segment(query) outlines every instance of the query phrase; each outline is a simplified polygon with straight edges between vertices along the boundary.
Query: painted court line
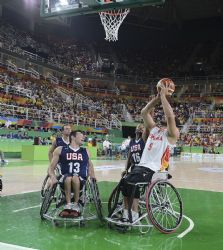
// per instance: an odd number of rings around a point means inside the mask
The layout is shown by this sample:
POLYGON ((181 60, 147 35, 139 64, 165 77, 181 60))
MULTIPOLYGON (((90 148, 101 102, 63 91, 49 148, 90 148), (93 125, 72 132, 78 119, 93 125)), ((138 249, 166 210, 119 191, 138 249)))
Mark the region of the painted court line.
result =
POLYGON ((11 194, 7 195, 2 195, 1 197, 15 196, 16 195, 24 194, 36 192, 40 192, 40 190, 29 190, 31 191, 26 191, 18 193, 11 194))
POLYGON ((5 250, 18 250, 16 249, 21 250, 36 250, 38 249, 24 247, 16 245, 3 243, 4 242, 0 242, 0 249, 5 250))
MULTIPOLYGON (((28 210, 34 208, 40 207, 42 205, 40 204, 38 205, 33 206, 20 209, 14 210, 11 212, 16 213, 21 211, 28 210)), ((103 204, 107 204, 109 202, 105 201, 100 202, 103 204)), ((54 204, 56 203, 51 203, 54 204)))
POLYGON ((22 211, 27 210, 34 208, 39 207, 42 205, 41 204, 33 206, 20 209, 16 210, 11 211, 14 213, 22 211))
POLYGON ((183 232, 176 237, 178 238, 182 238, 191 231, 192 231, 192 230, 194 227, 194 222, 188 217, 184 215, 183 216, 184 218, 188 220, 190 224, 188 228, 183 232))

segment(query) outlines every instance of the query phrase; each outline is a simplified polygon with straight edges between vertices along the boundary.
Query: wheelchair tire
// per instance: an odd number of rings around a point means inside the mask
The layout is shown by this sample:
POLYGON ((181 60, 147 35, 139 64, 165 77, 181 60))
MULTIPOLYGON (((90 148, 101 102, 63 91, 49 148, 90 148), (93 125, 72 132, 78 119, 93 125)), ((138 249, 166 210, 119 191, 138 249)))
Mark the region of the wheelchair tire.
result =
POLYGON ((122 201, 118 200, 120 199, 120 184, 118 184, 113 190, 109 198, 108 203, 108 217, 110 217, 115 210, 118 204, 121 203, 122 205, 122 201))
POLYGON ((183 215, 183 206, 181 198, 179 193, 175 187, 167 181, 159 180, 149 185, 146 194, 146 206, 149 217, 152 224, 161 232, 167 234, 175 232, 180 225, 182 221, 183 215))
POLYGON ((97 215, 99 220, 102 222, 104 222, 104 218, 102 212, 102 205, 101 203, 99 191, 97 183, 95 179, 90 178, 89 184, 90 182, 90 187, 92 195, 92 197, 96 210, 97 215))
POLYGON ((41 195, 41 198, 44 198, 46 190, 46 184, 49 178, 49 175, 47 175, 44 180, 41 188, 41 193, 40 191, 41 195))
POLYGON ((1 180, 0 178, 0 192, 2 192, 3 188, 2 178, 1 180))
POLYGON ((53 199, 54 199, 54 195, 57 187, 57 184, 56 184, 51 188, 47 188, 45 192, 40 210, 40 215, 42 220, 46 219, 44 217, 44 213, 45 215, 48 211, 53 199))

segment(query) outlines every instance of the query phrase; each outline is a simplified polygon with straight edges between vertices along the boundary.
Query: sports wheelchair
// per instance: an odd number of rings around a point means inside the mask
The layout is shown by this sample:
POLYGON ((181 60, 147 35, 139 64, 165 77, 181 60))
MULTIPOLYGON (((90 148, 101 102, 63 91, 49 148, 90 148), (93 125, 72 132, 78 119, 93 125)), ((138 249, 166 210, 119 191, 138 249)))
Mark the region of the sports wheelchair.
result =
POLYGON ((3 189, 2 175, 0 172, 0 195, 3 189))
POLYGON ((154 225, 160 232, 167 234, 172 233, 180 226, 183 216, 183 206, 181 198, 179 193, 176 189, 168 180, 171 176, 166 172, 160 172, 154 174, 151 182, 132 183, 128 182, 127 183, 133 186, 133 191, 129 200, 128 208, 128 222, 123 222, 122 218, 124 206, 123 199, 121 192, 122 179, 114 189, 111 194, 109 198, 108 205, 108 217, 104 218, 108 221, 108 225, 111 229, 115 227, 118 231, 125 232, 133 228, 138 228, 141 233, 145 233, 149 232, 154 225), (139 187, 140 192, 139 205, 139 218, 134 221, 132 219, 131 208, 133 201, 134 195, 137 187, 139 187))
POLYGON ((49 186, 45 189, 43 198, 42 199, 42 204, 40 210, 40 216, 42 220, 47 220, 51 221, 55 225, 59 225, 59 223, 68 223, 79 224, 79 226, 84 225, 86 221, 92 220, 98 218, 102 223, 104 220, 102 213, 102 207, 97 184, 95 179, 89 177, 86 181, 83 181, 81 190, 80 191, 80 197, 79 201, 80 211, 80 216, 78 217, 67 218, 58 216, 63 209, 65 202, 66 204, 65 194, 59 183, 56 183, 51 189, 49 186))
MULTIPOLYGON (((42 199, 44 198, 45 194, 46 191, 49 186, 49 182, 50 178, 48 173, 44 179, 41 189, 40 194, 42 199)), ((60 165, 58 163, 57 166, 55 170, 54 171, 57 178, 58 178, 58 180, 61 175, 60 165)))

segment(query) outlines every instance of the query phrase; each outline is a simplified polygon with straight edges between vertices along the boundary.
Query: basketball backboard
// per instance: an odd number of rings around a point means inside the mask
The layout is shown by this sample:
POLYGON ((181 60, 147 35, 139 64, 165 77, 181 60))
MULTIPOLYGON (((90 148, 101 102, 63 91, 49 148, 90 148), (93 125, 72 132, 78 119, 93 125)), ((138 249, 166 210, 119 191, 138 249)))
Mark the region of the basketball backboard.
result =
POLYGON ((141 7, 151 5, 159 5, 163 4, 166 0, 41 0, 41 17, 50 18, 56 17, 60 15, 65 16, 72 16, 88 14, 115 9, 119 9, 137 7, 141 7))

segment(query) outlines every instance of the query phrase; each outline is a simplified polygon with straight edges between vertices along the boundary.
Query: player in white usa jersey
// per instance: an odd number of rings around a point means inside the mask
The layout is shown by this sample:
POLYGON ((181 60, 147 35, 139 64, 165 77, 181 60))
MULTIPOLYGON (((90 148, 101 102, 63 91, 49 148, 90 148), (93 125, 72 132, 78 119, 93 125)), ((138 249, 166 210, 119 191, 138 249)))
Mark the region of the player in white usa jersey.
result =
MULTIPOLYGON (((146 143, 140 162, 134 169, 131 173, 127 175, 123 182, 122 192, 124 197, 124 204, 125 208, 123 214, 123 221, 128 220, 128 211, 129 197, 131 197, 133 190, 133 185, 127 184, 129 183, 150 182, 154 173, 160 170, 163 170, 168 167, 169 155, 169 147, 175 144, 179 136, 179 131, 176 126, 175 117, 173 110, 167 99, 169 87, 163 86, 159 94, 154 98, 142 109, 141 114, 143 118, 145 126, 150 132, 149 136, 146 143), (153 119, 152 114, 154 110, 154 107, 161 102, 165 116, 166 126, 160 127, 157 126, 153 119)), ((139 216, 138 211, 139 195, 140 197, 139 189, 136 189, 131 209, 132 209, 132 221, 136 220, 139 216)))

